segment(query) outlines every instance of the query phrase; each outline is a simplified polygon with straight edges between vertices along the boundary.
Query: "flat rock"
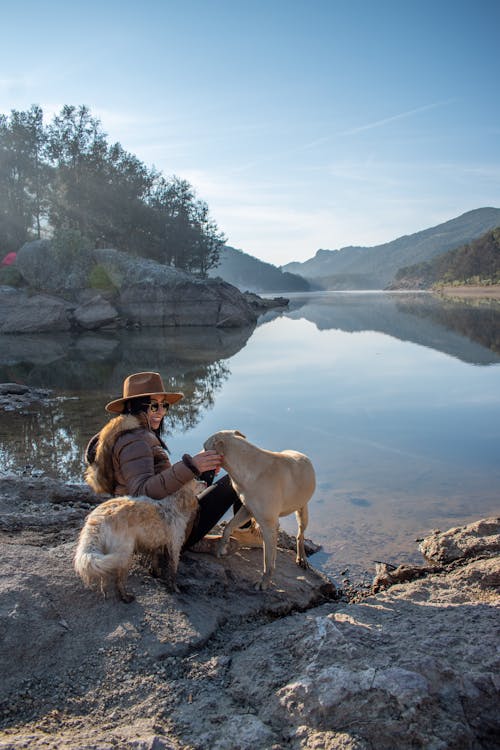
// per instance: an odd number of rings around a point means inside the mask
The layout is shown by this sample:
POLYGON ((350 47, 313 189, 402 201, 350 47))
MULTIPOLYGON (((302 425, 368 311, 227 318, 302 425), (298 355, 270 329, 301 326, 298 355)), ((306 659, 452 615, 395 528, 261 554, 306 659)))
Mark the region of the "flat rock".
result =
POLYGON ((500 547, 500 517, 487 518, 465 526, 455 527, 443 533, 437 530, 427 537, 420 545, 420 550, 427 559, 441 563, 447 563, 462 558, 470 557, 497 551, 500 547))

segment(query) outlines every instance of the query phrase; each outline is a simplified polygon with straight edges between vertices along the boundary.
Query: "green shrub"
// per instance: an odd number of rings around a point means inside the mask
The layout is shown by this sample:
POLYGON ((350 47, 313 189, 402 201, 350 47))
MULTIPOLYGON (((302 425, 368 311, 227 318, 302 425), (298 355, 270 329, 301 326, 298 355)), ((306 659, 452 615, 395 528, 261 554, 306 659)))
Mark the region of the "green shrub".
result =
POLYGON ((116 287, 113 284, 106 271, 102 265, 97 264, 92 267, 89 276, 89 286, 93 289, 105 291, 116 291, 116 287))
POLYGON ((23 286, 24 280, 21 274, 18 269, 13 266, 5 266, 0 268, 0 285, 5 285, 14 287, 18 287, 23 286))

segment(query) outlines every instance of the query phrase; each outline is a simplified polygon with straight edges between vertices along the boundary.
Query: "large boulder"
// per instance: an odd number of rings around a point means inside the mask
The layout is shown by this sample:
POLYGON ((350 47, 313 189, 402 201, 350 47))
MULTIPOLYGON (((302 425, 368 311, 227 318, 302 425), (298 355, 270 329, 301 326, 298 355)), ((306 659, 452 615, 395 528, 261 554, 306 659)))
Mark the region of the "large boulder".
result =
POLYGON ((420 550, 426 559, 439 563, 448 563, 458 559, 487 554, 500 549, 500 517, 492 517, 475 522, 465 526, 455 527, 443 533, 437 530, 422 541, 420 550))
POLYGON ((141 283, 151 285, 157 284, 167 285, 181 281, 188 281, 193 279, 192 275, 178 269, 159 263, 147 258, 135 257, 116 249, 110 248, 98 248, 93 251, 92 256, 95 263, 102 267, 114 287, 119 290, 141 283))
POLYGON ((210 326, 233 327, 247 326, 256 323, 257 316, 242 294, 234 287, 219 280, 211 280, 201 281, 191 278, 190 279, 163 285, 151 285, 146 282, 130 285, 122 291, 118 304, 122 317, 142 326, 210 326))
POLYGON ((60 261, 53 248, 52 243, 48 240, 36 240, 24 244, 17 253, 16 266, 26 282, 32 289, 66 296, 87 287, 90 262, 88 256, 79 256, 69 265, 60 261))
POLYGON ((0 318, 0 333, 22 333, 67 331, 71 328, 71 307, 65 300, 46 294, 37 294, 30 297, 20 290, 16 297, 10 296, 10 307, 0 318))
POLYGON ((119 322, 119 314, 114 306, 106 299, 99 294, 94 294, 83 302, 73 312, 74 320, 78 327, 88 330, 95 330, 104 327, 115 327, 119 322))
POLYGON ((262 309, 235 287, 219 279, 200 279, 183 271, 144 258, 134 257, 113 248, 101 248, 88 251, 69 266, 57 263, 51 243, 45 240, 38 240, 24 244, 18 254, 17 267, 30 289, 61 296, 57 306, 54 302, 48 310, 48 296, 28 297, 25 291, 10 296, 0 295, 0 332, 15 332, 76 329, 95 330, 104 327, 126 325, 174 327, 179 326, 204 326, 237 327, 254 325, 262 309), (109 282, 109 291, 105 296, 89 290, 89 273, 97 266, 109 282), (34 303, 40 305, 41 315, 37 316, 34 303), (28 302, 20 304, 22 298, 28 302))
POLYGON ((105 271, 111 282, 119 291, 117 306, 122 317, 130 322, 145 326, 216 326, 229 327, 251 325, 257 321, 258 313, 243 294, 235 287, 219 279, 202 280, 180 270, 142 258, 134 258, 122 252, 111 249, 96 249, 93 254, 94 259, 105 271))

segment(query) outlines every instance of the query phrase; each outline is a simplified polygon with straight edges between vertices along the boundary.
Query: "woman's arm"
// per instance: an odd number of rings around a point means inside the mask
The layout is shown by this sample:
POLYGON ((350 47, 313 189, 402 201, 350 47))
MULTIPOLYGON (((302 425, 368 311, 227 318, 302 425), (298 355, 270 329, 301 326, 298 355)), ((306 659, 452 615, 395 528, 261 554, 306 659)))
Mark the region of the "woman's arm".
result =
POLYGON ((178 462, 155 474, 154 452, 153 447, 143 435, 136 435, 130 433, 127 438, 123 437, 116 442, 114 453, 114 460, 120 484, 124 485, 128 494, 135 496, 145 495, 154 499, 160 499, 175 492, 188 481, 192 480, 195 475, 182 461, 178 462))

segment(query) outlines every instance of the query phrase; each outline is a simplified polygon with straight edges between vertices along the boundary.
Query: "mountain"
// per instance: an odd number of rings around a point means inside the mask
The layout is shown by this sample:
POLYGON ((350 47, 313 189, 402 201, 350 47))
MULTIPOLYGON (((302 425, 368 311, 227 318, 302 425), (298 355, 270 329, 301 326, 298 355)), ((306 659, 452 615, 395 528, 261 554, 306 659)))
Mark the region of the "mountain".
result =
POLYGON ((222 249, 220 255, 220 262, 217 267, 209 271, 209 276, 219 277, 243 291, 262 292, 266 293, 301 291, 309 291, 311 287, 310 283, 302 277, 288 272, 284 272, 279 268, 269 263, 264 262, 235 248, 225 245, 222 249))
POLYGON ((500 284, 500 227, 483 235, 478 239, 461 247, 442 254, 429 261, 400 269, 397 273, 391 285, 391 289, 404 288, 428 288, 436 284, 450 284, 454 283, 469 284, 500 284))
POLYGON ((376 289, 384 288, 389 284, 400 268, 427 261, 444 252, 457 248, 478 238, 486 232, 500 225, 500 209, 492 207, 485 207, 470 211, 458 217, 436 226, 410 235, 406 235, 387 243, 372 247, 345 247, 339 250, 318 250, 315 257, 301 263, 295 262, 284 265, 282 270, 298 274, 325 289, 376 289))

